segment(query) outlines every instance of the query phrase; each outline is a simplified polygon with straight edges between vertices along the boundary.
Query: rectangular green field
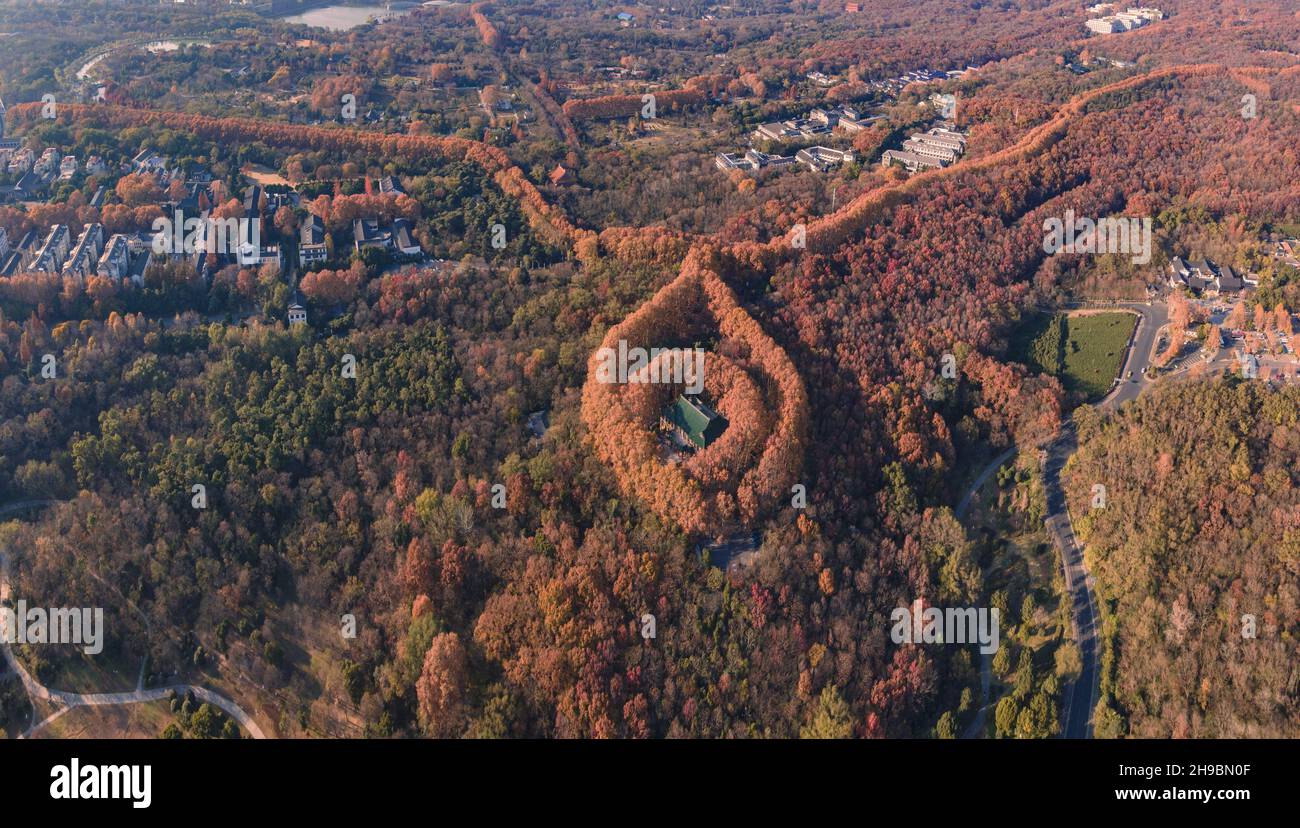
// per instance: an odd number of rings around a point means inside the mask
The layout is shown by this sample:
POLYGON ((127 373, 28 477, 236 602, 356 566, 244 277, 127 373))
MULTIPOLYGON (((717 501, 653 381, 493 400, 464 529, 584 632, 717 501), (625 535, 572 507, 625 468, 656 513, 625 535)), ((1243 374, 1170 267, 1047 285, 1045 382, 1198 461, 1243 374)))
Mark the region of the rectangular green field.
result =
POLYGON ((1069 394, 1090 400, 1103 396, 1109 389, 1122 368, 1128 341, 1136 325, 1138 317, 1131 313, 1119 311, 1078 314, 1035 314, 1026 317, 1011 338, 1009 358, 1023 363, 1036 371, 1058 377, 1069 394))

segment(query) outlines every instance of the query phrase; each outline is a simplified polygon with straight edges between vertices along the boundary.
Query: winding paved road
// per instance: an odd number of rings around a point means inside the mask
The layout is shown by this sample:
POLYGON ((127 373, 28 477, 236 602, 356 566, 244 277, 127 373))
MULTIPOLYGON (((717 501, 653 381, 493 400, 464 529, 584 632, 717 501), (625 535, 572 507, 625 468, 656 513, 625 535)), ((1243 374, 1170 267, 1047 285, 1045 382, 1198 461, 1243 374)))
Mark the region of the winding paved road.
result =
MULTIPOLYGON (((139 685, 132 692, 84 694, 52 689, 38 682, 13 654, 6 637, 0 634, 0 655, 8 666, 18 677, 31 699, 62 705, 61 709, 39 723, 34 723, 21 738, 30 737, 43 727, 76 707, 130 704, 163 700, 173 691, 179 694, 190 692, 198 699, 220 709, 240 724, 253 738, 262 739, 266 738, 258 723, 233 701, 201 686, 185 684, 178 684, 145 690, 139 685)), ((33 501, 16 502, 0 507, 0 517, 52 504, 58 501, 33 501)), ((6 550, 0 547, 0 602, 9 599, 8 560, 6 550)))
MULTIPOLYGON (((1091 578, 1085 567, 1082 548, 1074 533, 1060 480, 1061 471, 1078 446, 1073 422, 1064 424, 1055 437, 1043 450, 1043 480, 1047 511, 1043 525, 1060 552, 1067 591, 1070 597, 1071 620, 1082 663, 1080 676, 1066 688, 1062 719, 1062 737, 1084 739, 1092 737, 1092 715, 1099 691, 1095 604, 1091 578)), ((1103 412, 1113 411, 1152 387, 1145 373, 1150 364, 1159 329, 1167 323, 1167 306, 1163 303, 1116 302, 1087 309, 1132 311, 1139 316, 1116 386, 1094 407, 1103 412)), ((964 517, 974 497, 992 474, 1016 454, 1017 449, 1012 447, 993 459, 979 474, 959 502, 953 514, 960 520, 964 517)), ((982 705, 963 734, 964 738, 976 738, 983 731, 990 707, 991 655, 981 657, 982 705)))

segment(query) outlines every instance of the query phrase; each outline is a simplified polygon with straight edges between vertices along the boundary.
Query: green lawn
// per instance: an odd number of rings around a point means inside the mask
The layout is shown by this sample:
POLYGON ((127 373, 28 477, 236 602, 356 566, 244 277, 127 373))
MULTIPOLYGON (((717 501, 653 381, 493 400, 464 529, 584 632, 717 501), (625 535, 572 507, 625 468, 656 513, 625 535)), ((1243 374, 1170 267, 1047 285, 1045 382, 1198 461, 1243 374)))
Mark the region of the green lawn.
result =
POLYGON ((1009 358, 1025 364, 1036 371, 1058 377, 1067 392, 1088 399, 1095 399, 1105 394, 1122 368, 1127 342, 1137 322, 1137 315, 1125 312, 1106 312, 1096 314, 1069 316, 1062 314, 1035 314, 1025 317, 1012 337, 1009 358))

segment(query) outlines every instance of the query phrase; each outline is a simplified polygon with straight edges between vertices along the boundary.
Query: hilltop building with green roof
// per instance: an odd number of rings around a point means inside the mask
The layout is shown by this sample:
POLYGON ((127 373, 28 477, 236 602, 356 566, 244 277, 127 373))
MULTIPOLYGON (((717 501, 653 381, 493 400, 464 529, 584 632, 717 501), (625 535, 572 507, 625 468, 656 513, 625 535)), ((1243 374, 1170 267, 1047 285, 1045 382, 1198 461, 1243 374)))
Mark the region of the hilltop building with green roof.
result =
POLYGON ((700 397, 693 395, 681 394, 663 411, 663 418, 666 424, 680 432, 689 442, 699 448, 706 448, 724 432, 728 424, 727 420, 708 406, 700 397))

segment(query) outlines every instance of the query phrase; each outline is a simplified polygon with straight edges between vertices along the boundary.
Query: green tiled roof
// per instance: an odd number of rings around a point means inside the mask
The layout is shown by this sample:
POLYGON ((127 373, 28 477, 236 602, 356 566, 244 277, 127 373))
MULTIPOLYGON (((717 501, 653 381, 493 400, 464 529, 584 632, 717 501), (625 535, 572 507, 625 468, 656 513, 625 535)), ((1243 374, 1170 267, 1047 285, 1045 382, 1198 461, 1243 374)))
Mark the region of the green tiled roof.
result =
POLYGON ((680 395, 664 413, 665 417, 684 432, 690 441, 700 448, 705 448, 724 432, 728 424, 726 419, 712 410, 697 397, 680 395))

